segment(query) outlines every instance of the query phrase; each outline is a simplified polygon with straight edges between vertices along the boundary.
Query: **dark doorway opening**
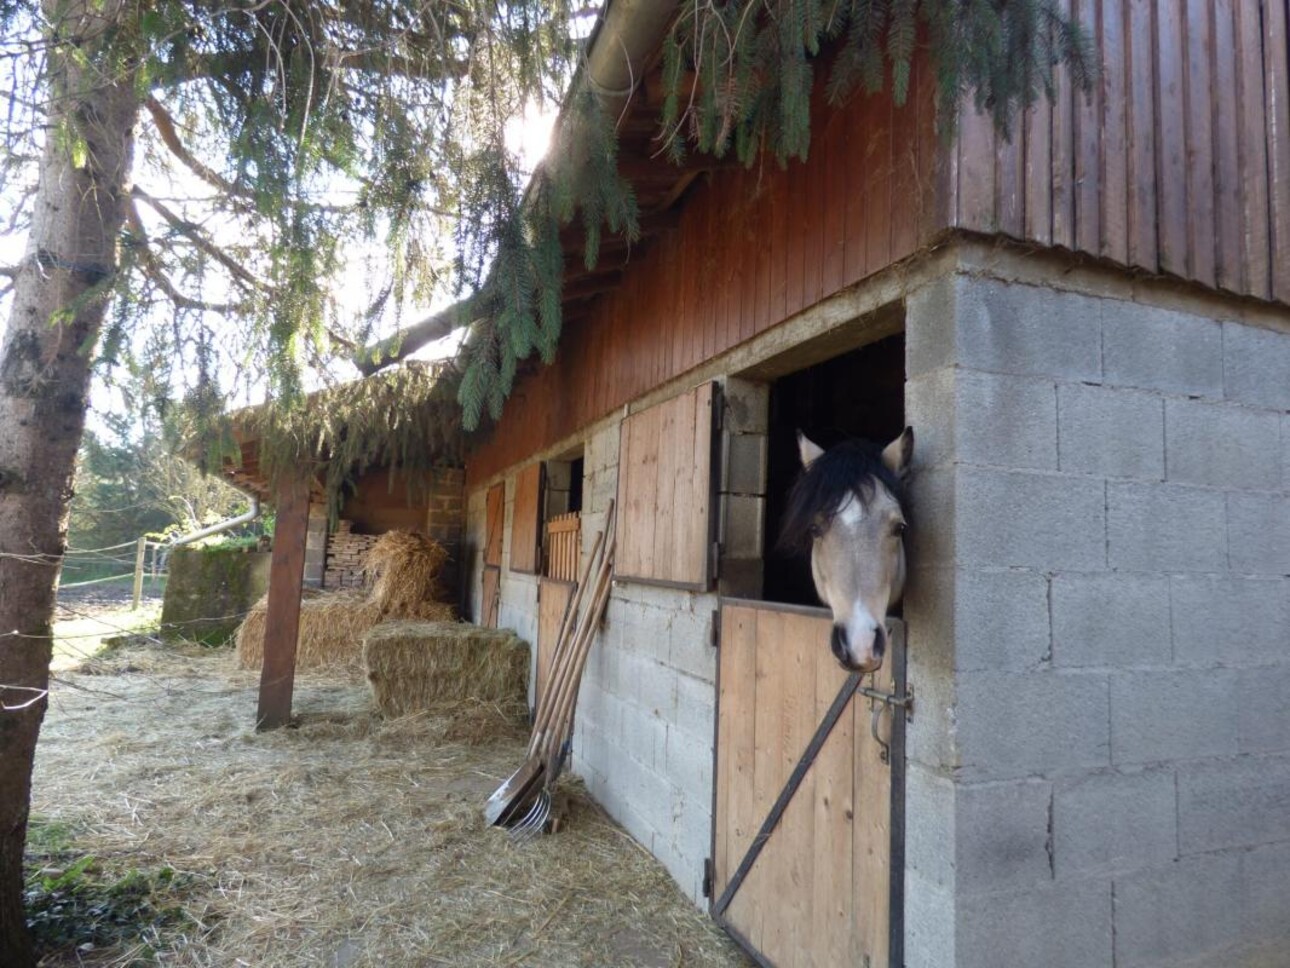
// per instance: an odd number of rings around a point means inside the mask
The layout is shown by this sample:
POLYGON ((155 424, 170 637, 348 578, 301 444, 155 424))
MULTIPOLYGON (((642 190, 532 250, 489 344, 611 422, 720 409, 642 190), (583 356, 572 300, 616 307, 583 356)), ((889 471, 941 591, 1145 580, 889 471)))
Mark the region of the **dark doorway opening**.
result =
POLYGON ((777 548, 787 496, 801 468, 796 436, 798 430, 825 449, 850 438, 864 438, 885 444, 899 435, 905 425, 904 402, 904 336, 901 332, 782 377, 771 384, 769 399, 769 424, 763 596, 764 600, 807 605, 818 605, 808 558, 783 554, 777 548))

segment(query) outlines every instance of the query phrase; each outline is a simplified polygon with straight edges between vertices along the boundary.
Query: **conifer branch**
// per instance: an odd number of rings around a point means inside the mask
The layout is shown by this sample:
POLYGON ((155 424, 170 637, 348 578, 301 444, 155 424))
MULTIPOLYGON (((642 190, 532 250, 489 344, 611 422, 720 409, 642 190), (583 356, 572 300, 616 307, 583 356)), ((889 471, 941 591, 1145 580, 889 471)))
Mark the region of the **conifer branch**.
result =
POLYGON ((164 219, 176 231, 191 241, 193 245, 225 267, 235 279, 246 287, 269 293, 274 291, 271 285, 258 279, 249 271, 206 237, 195 224, 183 219, 167 206, 138 186, 134 186, 131 191, 132 197, 146 203, 164 219))
POLYGON ((250 193, 230 182, 192 155, 179 137, 174 120, 164 106, 153 96, 149 96, 144 103, 152 117, 155 127, 163 142, 173 155, 201 179, 218 190, 232 196, 251 199, 250 193))
POLYGON ((126 215, 127 226, 132 237, 130 248, 139 258, 143 271, 177 308, 228 314, 245 308, 245 304, 221 303, 211 303, 183 294, 165 272, 153 249, 135 202, 132 198, 127 206, 126 215))
POLYGON ((352 356, 352 362, 364 376, 369 376, 404 359, 427 344, 451 334, 456 329, 473 323, 485 307, 485 288, 445 309, 424 318, 402 329, 397 333, 360 350, 352 356))

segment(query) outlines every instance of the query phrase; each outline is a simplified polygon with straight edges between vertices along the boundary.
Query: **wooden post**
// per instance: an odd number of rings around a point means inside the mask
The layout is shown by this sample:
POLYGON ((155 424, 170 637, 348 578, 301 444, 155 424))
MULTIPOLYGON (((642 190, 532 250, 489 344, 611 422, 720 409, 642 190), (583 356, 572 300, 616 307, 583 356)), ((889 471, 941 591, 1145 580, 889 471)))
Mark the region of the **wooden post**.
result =
POLYGON ((264 644, 264 655, 255 728, 262 730, 287 725, 291 712, 309 508, 309 480, 301 478, 281 483, 276 491, 277 516, 272 551, 264 644))
POLYGON ((142 587, 146 554, 146 537, 141 536, 137 539, 133 584, 133 601, 132 608, 137 611, 141 605, 142 587))

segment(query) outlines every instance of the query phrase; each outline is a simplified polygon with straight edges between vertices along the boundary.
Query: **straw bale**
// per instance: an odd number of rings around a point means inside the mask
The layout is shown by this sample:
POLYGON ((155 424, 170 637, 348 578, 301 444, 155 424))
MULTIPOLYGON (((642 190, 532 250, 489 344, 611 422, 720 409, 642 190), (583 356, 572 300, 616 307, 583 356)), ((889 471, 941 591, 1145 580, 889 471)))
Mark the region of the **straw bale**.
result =
POLYGON ((394 530, 385 533, 375 542, 364 558, 364 571, 373 577, 371 595, 385 614, 411 617, 422 603, 442 599, 443 591, 438 580, 448 556, 446 548, 423 534, 394 530))
MULTIPOLYGON (((382 619, 382 610, 361 591, 340 591, 307 595, 301 603, 296 661, 296 669, 343 667, 357 668, 361 664, 363 634, 382 619)), ((243 668, 259 668, 263 662, 264 637, 267 614, 267 594, 250 611, 238 631, 236 646, 238 659, 243 668)))
POLYGON ((402 620, 383 622, 369 630, 364 640, 364 662, 377 709, 385 716, 399 716, 422 711, 444 702, 470 699, 485 702, 507 703, 525 700, 529 658, 529 645, 509 630, 488 629, 465 623, 402 620))

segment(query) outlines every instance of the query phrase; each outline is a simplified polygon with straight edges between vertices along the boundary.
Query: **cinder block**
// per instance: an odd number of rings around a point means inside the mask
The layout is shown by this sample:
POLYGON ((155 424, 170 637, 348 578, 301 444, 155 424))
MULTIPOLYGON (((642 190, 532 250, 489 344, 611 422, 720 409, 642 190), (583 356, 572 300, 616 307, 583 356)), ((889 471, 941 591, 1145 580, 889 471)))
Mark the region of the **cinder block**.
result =
POLYGON ((1223 390, 1223 357, 1221 327, 1216 321, 1179 312, 1125 301, 1108 299, 1103 301, 1103 354, 1106 383, 1123 386, 1158 390, 1174 394, 1221 397, 1223 390))
POLYGON ((1108 711, 1108 681, 1105 675, 1049 671, 1017 674, 964 673, 959 676, 955 710, 960 774, 966 779, 1001 779, 1036 775, 1051 776, 1105 766, 1110 764, 1110 731, 1108 711))
POLYGON ((951 365, 957 361, 957 336, 958 322, 956 318, 959 291, 963 278, 955 274, 945 274, 906 295, 906 332, 905 345, 907 378, 913 378, 927 372, 951 365))
MULTIPOLYGON (((1031 474, 962 467, 958 468, 956 546, 958 563, 971 565, 1016 566, 1043 569, 1101 570, 1106 564, 1105 523, 1105 498, 1103 481, 1079 477, 1031 474)), ((928 520, 929 528, 943 528, 940 520, 928 520)))
POLYGON ((1070 380, 1093 381, 1101 380, 1101 320, 1103 299, 1078 294, 975 277, 962 277, 957 295, 957 363, 978 369, 998 372, 1058 377, 1070 380))
POLYGON ((958 937, 954 965, 962 968, 1083 968, 1112 965, 1112 900, 1110 884, 1097 878, 1033 886, 1005 893, 968 895, 960 899, 957 914, 958 937))
POLYGON ((1224 487, 1272 490, 1279 487, 1281 475, 1279 449, 1280 417, 1278 413, 1229 404, 1190 400, 1167 400, 1165 414, 1168 478, 1174 481, 1224 487))
POLYGON ((713 745, 711 737, 705 741, 695 737, 690 733, 669 727, 666 752, 666 774, 670 781, 678 787, 701 799, 705 796, 711 798, 713 777, 713 745))
POLYGON ((1052 578, 1051 600, 1053 631, 1053 664, 1059 666, 1168 666, 1172 658, 1169 580, 1165 577, 1117 573, 1112 575, 1057 575, 1052 578))
POLYGON ((705 801, 693 792, 674 786, 672 790, 672 808, 673 822, 670 833, 674 852, 701 872, 704 860, 710 855, 712 847, 712 830, 711 797, 705 801))
POLYGON ((1107 522, 1108 564, 1115 570, 1196 572, 1201 571, 1216 572, 1225 570, 1227 565, 1225 501, 1222 492, 1181 485, 1109 482, 1107 486, 1107 522))
POLYGON ((724 519, 721 537, 723 554, 736 558, 755 558, 762 554, 765 546, 764 530, 765 512, 765 498, 756 496, 728 494, 722 496, 721 503, 724 509, 724 519))
POLYGON ((915 429, 916 441, 912 461, 914 475, 920 474, 925 468, 948 463, 954 459, 954 436, 956 420, 955 397, 955 382, 959 371, 948 366, 908 378, 905 383, 905 401, 906 423, 915 429))
POLYGON ((676 706, 676 686, 677 674, 669 667, 664 666, 655 661, 646 659, 639 668, 641 677, 638 683, 637 702, 643 712, 668 722, 674 721, 676 706))
MULTIPOLYGON (((1245 854, 1242 859, 1242 869, 1248 898, 1245 912, 1244 935, 1251 940, 1261 939, 1282 940, 1290 939, 1290 843, 1260 847, 1245 854)), ((1290 944, 1283 944, 1280 948, 1282 953, 1290 949, 1290 944)))
POLYGON ((1057 469, 1057 399, 1055 385, 1050 381, 1014 375, 1002 375, 961 369, 957 371, 955 394, 955 441, 958 461, 1024 469, 1057 469))
POLYGON ((1165 476, 1163 398, 1143 392, 1085 385, 1062 385, 1058 389, 1060 467, 1063 471, 1107 477, 1127 477, 1160 480, 1165 476))
POLYGON ((959 766, 959 756, 956 744, 958 737, 958 721, 955 707, 954 674, 945 668, 927 666, 915 638, 910 643, 908 654, 908 681, 916 683, 918 714, 907 723, 906 752, 907 760, 937 771, 949 771, 959 766))
POLYGON ((1116 968, 1173 968, 1180 965, 1229 964, 1217 956, 1240 938, 1242 890, 1238 856, 1230 854, 1186 859, 1160 868, 1120 876, 1114 881, 1115 961, 1116 968))
MULTIPOLYGON (((1036 669, 1050 658, 1048 583, 1043 575, 1034 572, 961 569, 954 573, 952 595, 954 615, 953 640, 955 667, 961 671, 1024 671, 1036 669)), ((1167 627, 1167 597, 1166 593, 1166 631, 1167 627)))
POLYGON ((669 664, 679 672, 709 682, 715 682, 716 672, 717 650, 712 647, 711 629, 716 601, 715 596, 702 596, 695 599, 693 612, 675 613, 672 618, 669 634, 669 664))
POLYGON ((1224 323, 1224 350, 1226 393, 1227 399, 1284 410, 1290 409, 1290 335, 1269 330, 1260 329, 1233 322, 1224 323))
POLYGON ((1196 670, 1158 671, 1119 674, 1111 682, 1112 757, 1116 765, 1194 759, 1201 757, 1235 753, 1237 749, 1236 678, 1233 672, 1196 670))
POLYGON ((622 711, 621 745, 622 751, 633 757, 642 765, 660 774, 665 773, 667 736, 667 724, 661 719, 631 704, 626 704, 622 711))
POLYGON ((768 430, 769 402, 769 384, 735 377, 728 377, 724 385, 725 427, 731 434, 766 434, 768 430))
POLYGON ((1052 827, 1056 876, 1061 880, 1077 875, 1102 874, 1161 866, 1174 860, 1177 854, 1176 797, 1174 774, 1170 769, 1136 774, 1102 773, 1059 782, 1055 791, 1052 827))
POLYGON ((1180 664, 1203 666, 1244 666, 1285 662, 1290 641, 1290 580, 1278 578, 1173 577, 1171 583, 1175 660, 1180 664))
POLYGON ((917 808, 906 811, 905 858, 907 872, 915 872, 927 883, 941 889, 950 890, 954 889, 956 868, 955 849, 955 785, 949 778, 915 763, 910 763, 906 773, 906 801, 908 805, 918 804, 917 808))
POLYGON ((953 468, 928 468, 914 474, 907 488, 906 495, 911 514, 911 529, 905 541, 911 567, 922 568, 953 564, 956 544, 956 517, 955 486, 959 471, 953 468))
POLYGON ((724 450, 721 468, 721 490, 732 494, 761 495, 766 494, 767 456, 767 437, 763 434, 741 434, 727 433, 724 437, 724 450))
POLYGON ((1258 667, 1239 672, 1239 689, 1240 701, 1236 711, 1238 726, 1238 744, 1241 751, 1255 753, 1290 752, 1290 664, 1285 665, 1258 667))
POLYGON ((714 732, 714 722, 716 691, 712 682, 681 674, 676 676, 676 710, 674 723, 678 730, 691 736, 697 741, 711 743, 714 732))
POLYGON ((1290 495, 1229 492, 1227 496, 1228 540, 1229 562, 1233 571, 1244 574, 1290 575, 1290 495))
POLYGON ((907 576, 903 604, 903 612, 907 622, 908 648, 911 659, 916 653, 920 671, 925 675, 933 671, 937 674, 947 673, 955 668, 957 645, 955 638, 955 571, 950 568, 913 568, 907 576))
POLYGON ((1244 847, 1290 840, 1290 755, 1276 754, 1179 765, 1178 771, 1178 807, 1180 846, 1183 854, 1206 852, 1233 847, 1244 847))
POLYGON ((962 893, 1005 890, 1048 881, 1053 877, 1050 835, 1052 784, 1046 781, 1021 780, 1000 783, 960 784, 956 790, 955 815, 955 865, 957 889, 962 893))
POLYGON ((956 900, 952 889, 938 888, 907 866, 905 874, 905 968, 941 968, 957 964, 955 953, 955 916, 956 900))

